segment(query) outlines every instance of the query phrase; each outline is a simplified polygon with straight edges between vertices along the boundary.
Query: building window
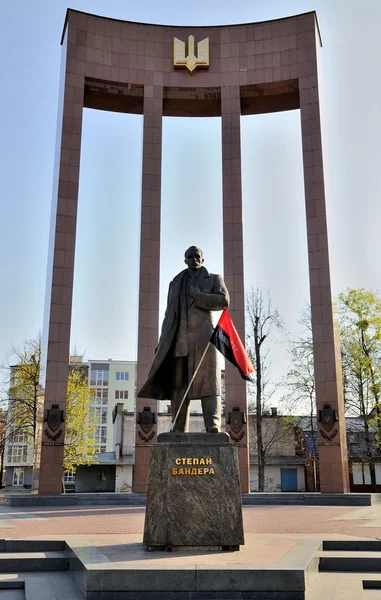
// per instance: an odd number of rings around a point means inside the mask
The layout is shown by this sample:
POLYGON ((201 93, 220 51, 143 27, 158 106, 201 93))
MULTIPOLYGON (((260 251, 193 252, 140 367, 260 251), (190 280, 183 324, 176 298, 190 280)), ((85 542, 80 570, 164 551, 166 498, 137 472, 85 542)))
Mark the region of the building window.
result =
MULTIPOLYGON (((91 410, 95 419, 96 427, 94 436, 95 438, 95 452, 99 453, 106 451, 107 436, 107 424, 108 402, 108 387, 91 387, 90 390, 92 405, 91 410)), ((108 372, 103 371, 103 375, 107 372, 107 380, 103 378, 98 378, 97 381, 102 381, 104 385, 106 381, 108 386, 108 372)), ((94 377, 93 382, 97 379, 94 377)))
POLYGON ((99 443, 100 447, 99 452, 103 452, 106 451, 107 437, 107 426, 105 425, 101 425, 99 421, 98 420, 98 425, 95 429, 95 440, 99 443), (104 447, 103 451, 101 448, 103 448, 104 447))
POLYGON ((11 463, 19 463, 26 462, 27 460, 27 451, 28 449, 26 445, 13 445, 13 444, 8 446, 8 462, 11 463))
POLYGON ((127 381, 129 380, 129 373, 127 372, 116 372, 116 380, 127 381))
POLYGON ((24 484, 24 469, 16 468, 15 468, 13 473, 12 486, 23 486, 24 484))
POLYGON ((363 477, 363 467, 361 463, 353 463, 352 465, 352 469, 353 483, 356 485, 362 485, 364 484, 363 477))
POLYGON ((100 437, 101 444, 106 444, 107 442, 107 427, 103 426, 101 426, 101 439, 100 437))
POLYGON ((97 389, 92 388, 90 392, 93 397, 93 404, 96 405, 103 405, 107 406, 108 402, 108 389, 102 388, 95 388, 97 389))
POLYGON ((90 385, 93 386, 103 386, 107 387, 109 384, 109 370, 96 369, 95 370, 91 370, 90 377, 90 385))
POLYGON ((128 399, 128 390, 122 390, 120 391, 115 391, 115 399, 128 399))
POLYGON ((107 416, 108 412, 107 408, 96 406, 92 408, 93 415, 97 426, 102 425, 107 425, 107 416))
POLYGON ((21 431, 14 427, 10 428, 10 433, 9 435, 10 443, 21 443, 19 444, 27 443, 27 437, 26 433, 21 431))
POLYGON ((65 472, 64 470, 63 479, 64 483, 71 483, 71 484, 75 483, 75 472, 73 471, 66 470, 65 472))

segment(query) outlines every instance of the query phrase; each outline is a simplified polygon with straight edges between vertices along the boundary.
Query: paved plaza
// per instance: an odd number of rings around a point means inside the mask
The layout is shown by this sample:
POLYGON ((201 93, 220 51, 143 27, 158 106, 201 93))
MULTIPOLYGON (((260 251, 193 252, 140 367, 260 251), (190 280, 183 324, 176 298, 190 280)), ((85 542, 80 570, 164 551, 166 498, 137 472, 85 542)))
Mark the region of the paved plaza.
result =
MULTIPOLYGON (((0 527, 3 538, 38 538, 53 537, 57 539, 70 539, 81 536, 101 544, 110 536, 135 536, 140 542, 143 532, 145 508, 132 506, 99 506, 31 507, 18 508, 0 505, 0 527)), ((352 538, 365 538, 372 539, 381 538, 381 504, 359 508, 323 506, 243 506, 244 531, 247 538, 253 535, 269 539, 274 536, 288 537, 292 539, 309 538, 335 539, 344 536, 352 538)))
MULTIPOLYGON (((381 505, 357 508, 339 507, 288 506, 243 506, 245 544, 239 552, 230 553, 194 551, 185 553, 148 553, 143 550, 142 541, 145 507, 121 506, 39 507, 17 508, 2 505, 0 509, 1 538, 12 539, 64 539, 74 548, 88 548, 90 552, 97 553, 98 561, 103 560, 102 568, 137 569, 181 568, 191 569, 196 565, 203 568, 230 569, 240 569, 244 564, 251 567, 280 568, 286 565, 293 553, 300 551, 300 542, 313 544, 316 540, 374 540, 381 537, 381 505)), ((328 573, 317 574, 306 598, 312 600, 370 600, 381 598, 381 590, 362 590, 363 573, 328 573)), ((30 591, 34 590, 41 600, 40 590, 44 589, 43 597, 53 600, 76 599, 81 597, 67 573, 18 573, 10 576, 15 578, 24 577, 30 591)), ((9 590, 3 597, 15 600, 22 597, 18 590, 9 590)), ((380 575, 376 573, 367 573, 367 580, 380 579, 380 575)), ((10 579, 8 575, 0 575, 0 579, 10 579)))

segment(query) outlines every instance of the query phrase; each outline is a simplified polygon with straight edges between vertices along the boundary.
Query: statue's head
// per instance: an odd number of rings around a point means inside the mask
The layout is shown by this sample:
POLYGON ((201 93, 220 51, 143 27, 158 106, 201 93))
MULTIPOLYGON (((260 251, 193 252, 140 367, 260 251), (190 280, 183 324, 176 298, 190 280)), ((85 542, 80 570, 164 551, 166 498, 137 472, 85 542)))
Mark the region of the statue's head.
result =
POLYGON ((188 269, 195 270, 200 268, 204 262, 203 253, 201 249, 195 246, 190 246, 185 252, 185 259, 184 261, 188 267, 188 269))

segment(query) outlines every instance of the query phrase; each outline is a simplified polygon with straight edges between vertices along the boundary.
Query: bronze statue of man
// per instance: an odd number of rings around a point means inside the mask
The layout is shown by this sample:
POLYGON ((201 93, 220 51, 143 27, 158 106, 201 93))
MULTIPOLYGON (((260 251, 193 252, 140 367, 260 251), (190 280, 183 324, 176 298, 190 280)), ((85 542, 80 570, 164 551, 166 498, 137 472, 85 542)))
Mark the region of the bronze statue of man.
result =
MULTIPOLYGON (((210 274, 203 265, 204 261, 202 249, 192 246, 185 251, 185 262, 188 267, 174 278, 169 287, 167 307, 162 327, 161 335, 154 360, 146 382, 138 393, 139 397, 162 400, 171 399, 172 420, 174 420, 188 386, 213 332, 212 312, 221 310, 229 306, 229 293, 221 276, 217 274, 210 274)), ((183 432, 189 430, 190 400, 201 399, 206 432, 219 433, 221 425, 221 376, 217 349, 211 345, 190 388, 175 424, 172 430, 183 432)))

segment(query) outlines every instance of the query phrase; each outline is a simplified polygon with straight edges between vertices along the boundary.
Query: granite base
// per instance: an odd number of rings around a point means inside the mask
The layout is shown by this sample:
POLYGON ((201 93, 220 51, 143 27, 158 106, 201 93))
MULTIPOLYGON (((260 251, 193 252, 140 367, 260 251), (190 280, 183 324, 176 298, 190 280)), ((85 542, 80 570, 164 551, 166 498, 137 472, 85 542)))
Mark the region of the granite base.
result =
POLYGON ((158 442, 152 452, 149 474, 144 535, 143 541, 148 550, 186 550, 192 547, 213 547, 222 550, 238 550, 244 541, 238 459, 237 449, 231 444, 228 434, 180 433, 166 433, 158 436, 158 442))

